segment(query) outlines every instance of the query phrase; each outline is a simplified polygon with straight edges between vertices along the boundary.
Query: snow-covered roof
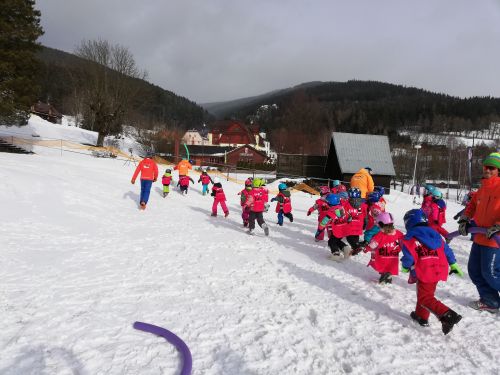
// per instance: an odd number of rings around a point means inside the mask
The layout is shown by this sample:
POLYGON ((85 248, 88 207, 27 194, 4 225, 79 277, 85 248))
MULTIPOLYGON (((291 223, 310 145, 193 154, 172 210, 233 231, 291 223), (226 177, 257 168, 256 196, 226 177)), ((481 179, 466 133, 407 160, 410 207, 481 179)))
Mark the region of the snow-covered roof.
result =
POLYGON ((333 132, 332 138, 340 167, 342 173, 355 173, 360 169, 366 167, 371 167, 375 175, 381 175, 394 176, 395 172, 390 151, 388 136, 333 132))

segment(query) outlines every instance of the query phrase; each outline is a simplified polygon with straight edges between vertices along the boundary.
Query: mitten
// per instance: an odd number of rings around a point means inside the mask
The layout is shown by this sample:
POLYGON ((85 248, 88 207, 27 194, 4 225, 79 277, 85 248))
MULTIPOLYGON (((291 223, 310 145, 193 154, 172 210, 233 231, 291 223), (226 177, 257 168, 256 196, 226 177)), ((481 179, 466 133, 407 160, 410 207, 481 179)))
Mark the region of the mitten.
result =
POLYGON ((459 220, 458 222, 459 226, 458 230, 459 232, 462 236, 466 236, 468 233, 468 229, 470 225, 470 220, 468 217, 464 216, 462 216, 459 220))
POLYGON ((500 224, 495 224, 487 229, 487 234, 486 234, 489 239, 490 239, 500 231, 500 224))
POLYGON ((401 272, 406 273, 407 273, 411 270, 410 269, 403 267, 402 266, 401 272))
POLYGON ((454 273, 456 273, 458 276, 463 277, 463 272, 460 268, 457 263, 454 263, 450 265, 450 269, 449 273, 450 275, 454 273))
POLYGON ((318 238, 320 235, 324 230, 325 229, 317 229, 316 233, 315 234, 315 238, 318 238))

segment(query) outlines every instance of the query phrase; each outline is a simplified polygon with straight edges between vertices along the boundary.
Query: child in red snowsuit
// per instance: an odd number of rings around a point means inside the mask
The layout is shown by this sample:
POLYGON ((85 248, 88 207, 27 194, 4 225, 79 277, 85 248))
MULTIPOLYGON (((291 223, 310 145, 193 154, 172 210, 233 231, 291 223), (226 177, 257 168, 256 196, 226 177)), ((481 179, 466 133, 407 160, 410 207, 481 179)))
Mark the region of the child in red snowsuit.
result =
POLYGON ((343 234, 341 227, 337 227, 337 225, 341 225, 352 220, 352 219, 345 211, 342 205, 338 194, 328 194, 325 201, 329 204, 329 209, 325 216, 319 224, 315 235, 316 239, 328 226, 328 232, 329 236, 328 245, 330 248, 332 255, 332 259, 336 260, 341 256, 340 251, 346 246, 342 241, 343 234))
POLYGON ((250 206, 249 208, 246 204, 246 203, 252 189, 252 180, 248 178, 245 182, 245 188, 237 194, 240 195, 240 204, 242 208, 242 215, 241 215, 243 222, 243 226, 246 227, 249 225, 250 206))
POLYGON ((210 177, 206 171, 203 171, 199 178, 198 183, 202 182, 202 195, 204 195, 208 194, 208 184, 211 183, 213 184, 214 183, 211 177, 210 177))
POLYGON ((449 267, 451 272, 463 277, 463 273, 456 263, 454 253, 435 230, 427 226, 427 219, 422 209, 412 209, 405 214, 404 220, 407 233, 402 241, 402 247, 403 255, 402 260, 403 272, 414 272, 417 279, 417 300, 416 309, 409 316, 421 326, 428 326, 428 319, 431 312, 441 321, 443 334, 448 334, 463 317, 435 298, 435 293, 438 282, 447 280, 449 267))
MULTIPOLYGON (((322 221, 326 214, 329 209, 329 206, 325 199, 330 192, 329 186, 321 186, 320 191, 321 197, 315 201, 315 203, 307 212, 307 216, 310 216, 316 209, 318 212, 318 225, 322 221)), ((324 238, 324 230, 314 239, 317 241, 322 241, 324 238)))
POLYGON ((259 225, 264 231, 265 235, 268 236, 269 234, 269 228, 263 217, 263 213, 266 209, 266 205, 268 201, 268 190, 262 186, 265 182, 259 178, 255 178, 252 182, 253 187, 251 191, 245 204, 247 206, 250 208, 249 221, 249 227, 248 234, 253 234, 253 230, 255 229, 255 223, 256 219, 259 225))
POLYGON ((429 226, 434 229, 448 241, 447 238, 449 234, 447 230, 442 227, 445 222, 446 224, 446 204, 442 197, 442 192, 435 188, 432 192, 432 199, 430 203, 430 213, 428 217, 429 226))
POLYGON ((190 177, 186 175, 183 175, 179 176, 178 186, 180 186, 181 195, 182 194, 187 194, 188 192, 189 184, 190 182, 194 183, 194 180, 190 177))
POLYGON ((214 201, 212 207, 212 212, 211 216, 217 216, 217 208, 220 203, 220 205, 226 217, 229 215, 229 212, 225 202, 226 200, 225 194, 223 190, 222 186, 218 178, 215 178, 214 181, 215 182, 212 188, 211 196, 215 197, 214 198, 214 201))
POLYGON ((366 252, 371 251, 371 258, 369 265, 373 267, 380 274, 379 283, 392 283, 392 275, 399 275, 399 260, 398 256, 401 249, 401 241, 403 237, 403 233, 394 228, 394 221, 392 215, 386 211, 377 216, 376 220, 377 224, 382 230, 373 236, 370 242, 364 251, 366 252))
POLYGON ((287 189, 287 185, 284 183, 280 183, 278 187, 279 191, 278 195, 270 200, 272 202, 277 201, 276 209, 276 213, 278 213, 278 225, 283 226, 284 216, 288 218, 293 223, 293 215, 291 212, 292 210, 290 193, 287 189))

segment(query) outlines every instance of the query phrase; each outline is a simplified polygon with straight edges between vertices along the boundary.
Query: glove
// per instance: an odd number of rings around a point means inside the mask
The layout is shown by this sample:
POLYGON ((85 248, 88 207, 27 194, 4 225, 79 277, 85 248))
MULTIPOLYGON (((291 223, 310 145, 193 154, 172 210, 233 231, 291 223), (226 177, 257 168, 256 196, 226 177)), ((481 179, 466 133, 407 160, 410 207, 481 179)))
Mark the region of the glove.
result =
POLYGON ((463 277, 463 272, 460 268, 457 263, 454 263, 450 265, 450 269, 449 273, 450 275, 454 273, 456 273, 458 276, 463 277))
POLYGON ((406 273, 410 272, 410 269, 403 267, 402 266, 401 272, 406 273))
POLYGON ((131 180, 131 183, 134 184, 135 184, 135 180, 131 180))
POLYGON ((487 229, 487 234, 486 234, 489 239, 490 239, 500 231, 500 224, 495 224, 487 229))
POLYGON ((271 201, 271 202, 275 202, 277 199, 276 198, 272 198, 271 201))
POLYGON ((468 229, 470 225, 470 219, 465 216, 463 216, 458 220, 459 228, 458 230, 461 236, 467 236, 468 232, 468 229))
POLYGON ((409 283, 407 284, 414 284, 418 281, 415 270, 411 270, 410 273, 409 277, 407 282, 409 283))
POLYGON ((311 215, 312 211, 310 210, 308 210, 306 215, 309 216, 311 215))
POLYGON ((158 179, 154 179, 153 182, 156 182, 157 180, 158 179))

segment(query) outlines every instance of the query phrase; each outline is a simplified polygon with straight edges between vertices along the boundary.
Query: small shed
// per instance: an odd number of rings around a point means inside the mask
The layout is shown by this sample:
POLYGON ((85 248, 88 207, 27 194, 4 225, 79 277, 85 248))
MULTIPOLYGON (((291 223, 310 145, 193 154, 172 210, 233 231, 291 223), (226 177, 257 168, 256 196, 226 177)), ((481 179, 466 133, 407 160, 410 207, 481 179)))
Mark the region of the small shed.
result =
POLYGON ((49 103, 45 103, 38 101, 37 103, 31 106, 31 113, 35 114, 48 121, 54 123, 61 124, 62 120, 62 114, 53 106, 49 103))
POLYGON ((326 176, 331 179, 337 179, 346 182, 350 182, 352 176, 360 169, 369 166, 372 170, 374 182, 378 186, 384 186, 389 193, 391 179, 395 176, 395 172, 393 164, 389 144, 388 136, 348 133, 333 132, 331 138, 330 146, 325 169, 326 176))

